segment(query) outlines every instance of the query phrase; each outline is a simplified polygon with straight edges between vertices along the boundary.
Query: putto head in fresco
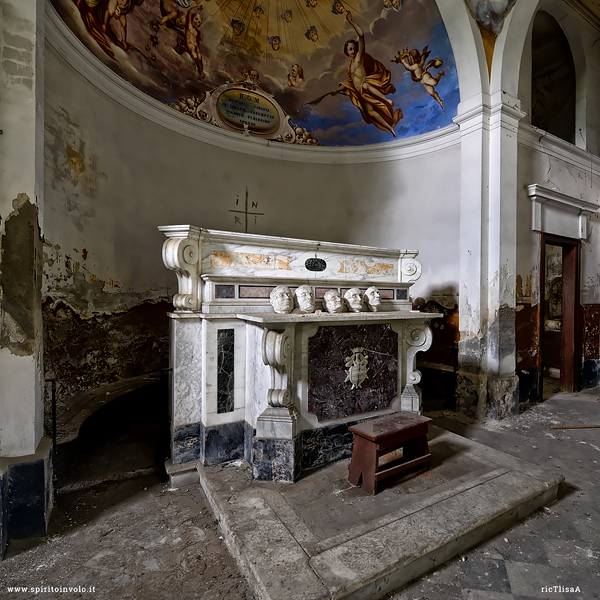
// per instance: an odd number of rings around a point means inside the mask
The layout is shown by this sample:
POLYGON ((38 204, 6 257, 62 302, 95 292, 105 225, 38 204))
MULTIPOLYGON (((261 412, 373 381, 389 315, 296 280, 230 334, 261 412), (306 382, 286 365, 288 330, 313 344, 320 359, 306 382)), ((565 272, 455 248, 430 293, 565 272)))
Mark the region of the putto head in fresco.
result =
POLYGON ((245 24, 242 22, 238 20, 232 19, 231 23, 232 31, 234 36, 239 36, 244 32, 245 28, 245 24))
POLYGON ((271 46, 273 50, 278 51, 280 47, 281 43, 281 39, 279 36, 275 35, 268 38, 269 43, 271 46))
POLYGON ((291 72, 288 75, 288 86, 295 89, 299 90, 303 90, 305 82, 304 73, 302 66, 298 64, 294 64, 291 68, 291 72))
POLYGON ((317 42, 319 37, 318 32, 316 27, 317 26, 311 25, 307 31, 305 33, 305 37, 311 41, 313 42, 317 42))
MULTIPOLYGON (((458 82, 453 53, 435 0, 352 0, 300 0, 293 3, 270 0, 49 0, 68 27, 107 67, 155 99, 193 119, 216 125, 219 119, 205 106, 195 111, 207 96, 226 86, 248 86, 250 74, 239 77, 243 69, 260 64, 261 82, 252 90, 267 97, 282 118, 289 118, 291 131, 304 131, 315 144, 303 143, 304 135, 273 133, 273 141, 328 146, 355 146, 392 141, 394 136, 405 139, 452 125, 459 99, 458 82), (392 68, 389 62, 400 44, 411 49, 432 48, 431 56, 408 54, 392 68), (445 75, 437 71, 442 60, 445 75)), ((515 0, 465 0, 480 24, 495 31, 515 0)), ((248 135, 269 138, 270 133, 251 128, 248 135)))
POLYGON ((344 7, 343 2, 340 0, 335 0, 333 1, 331 10, 333 14, 338 15, 344 14, 347 11, 344 7))

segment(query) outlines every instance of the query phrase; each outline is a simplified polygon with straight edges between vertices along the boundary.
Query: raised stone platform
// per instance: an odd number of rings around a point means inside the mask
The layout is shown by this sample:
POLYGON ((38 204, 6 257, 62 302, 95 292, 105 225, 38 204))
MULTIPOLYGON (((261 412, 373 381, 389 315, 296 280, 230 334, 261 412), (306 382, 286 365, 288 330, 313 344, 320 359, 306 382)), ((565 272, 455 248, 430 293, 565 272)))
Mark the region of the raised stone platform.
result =
POLYGON ((349 460, 343 460, 308 474, 294 484, 252 481, 250 466, 243 460, 207 467, 199 466, 200 482, 220 523, 229 546, 258 597, 264 600, 377 599, 518 521, 536 509, 554 500, 563 477, 434 426, 428 436, 433 467, 427 473, 388 480, 380 493, 374 497, 347 481, 349 460))

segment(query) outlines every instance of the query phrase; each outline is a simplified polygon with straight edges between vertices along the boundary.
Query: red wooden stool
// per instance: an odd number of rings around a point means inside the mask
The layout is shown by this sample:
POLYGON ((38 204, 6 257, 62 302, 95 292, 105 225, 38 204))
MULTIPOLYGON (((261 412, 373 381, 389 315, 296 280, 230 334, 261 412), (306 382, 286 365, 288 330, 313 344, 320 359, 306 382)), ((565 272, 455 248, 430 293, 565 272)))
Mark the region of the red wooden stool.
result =
POLYGON ((373 495, 377 494, 377 483, 386 478, 421 465, 427 471, 430 467, 430 456, 427 439, 428 424, 432 419, 409 412, 401 412, 349 427, 349 431, 353 432, 353 451, 349 469, 349 482, 357 486, 362 478, 362 486, 364 490, 373 495), (380 470, 379 459, 380 457, 400 448, 403 448, 402 462, 397 462, 392 466, 382 465, 380 470))

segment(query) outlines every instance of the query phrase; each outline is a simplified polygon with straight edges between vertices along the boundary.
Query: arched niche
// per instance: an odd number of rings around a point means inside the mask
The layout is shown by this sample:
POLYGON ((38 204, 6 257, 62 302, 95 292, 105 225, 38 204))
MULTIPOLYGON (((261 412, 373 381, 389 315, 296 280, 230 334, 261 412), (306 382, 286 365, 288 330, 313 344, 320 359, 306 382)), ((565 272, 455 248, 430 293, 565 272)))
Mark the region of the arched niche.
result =
POLYGON ((573 143, 579 147, 586 148, 586 59, 580 36, 580 20, 575 11, 564 3, 556 0, 520 0, 508 14, 496 44, 490 80, 490 93, 503 91, 520 98, 522 102, 522 107, 526 112, 530 112, 531 96, 531 42, 534 19, 538 11, 542 11, 552 16, 562 30, 567 39, 574 63, 576 82, 575 134, 573 143))
POLYGON ((534 126, 573 144, 575 143, 576 109, 576 71, 568 39, 557 21, 547 12, 541 10, 536 13, 533 22, 531 40, 531 124, 534 126))

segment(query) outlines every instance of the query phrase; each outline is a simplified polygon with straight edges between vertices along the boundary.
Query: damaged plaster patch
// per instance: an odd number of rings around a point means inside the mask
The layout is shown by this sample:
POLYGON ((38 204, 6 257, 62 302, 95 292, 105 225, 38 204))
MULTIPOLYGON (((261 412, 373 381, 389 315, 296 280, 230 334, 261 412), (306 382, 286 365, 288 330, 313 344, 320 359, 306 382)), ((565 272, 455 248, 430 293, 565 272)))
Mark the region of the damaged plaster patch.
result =
POLYGON ((110 314, 84 317, 62 302, 46 299, 43 304, 45 355, 45 377, 57 379, 59 402, 81 391, 96 388, 101 385, 153 372, 168 367, 169 326, 167 313, 172 309, 172 303, 165 301, 145 301, 125 311, 114 311, 110 314))
POLYGON ((0 239, 1 254, 0 261, 0 348, 8 348, 14 355, 27 356, 34 354, 36 341, 41 331, 41 316, 39 308, 41 299, 42 245, 38 219, 37 207, 31 203, 28 194, 21 193, 12 201, 13 211, 6 220, 4 233, 0 239))
POLYGON ((97 158, 89 149, 94 147, 93 132, 79 127, 64 109, 56 110, 50 108, 45 114, 45 156, 46 172, 49 178, 48 185, 64 199, 66 212, 65 217, 79 232, 83 232, 93 226, 92 221, 96 214, 96 203, 102 183, 108 180, 107 175, 98 169, 97 158))

